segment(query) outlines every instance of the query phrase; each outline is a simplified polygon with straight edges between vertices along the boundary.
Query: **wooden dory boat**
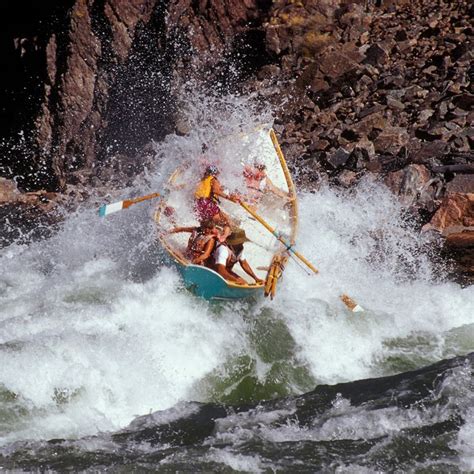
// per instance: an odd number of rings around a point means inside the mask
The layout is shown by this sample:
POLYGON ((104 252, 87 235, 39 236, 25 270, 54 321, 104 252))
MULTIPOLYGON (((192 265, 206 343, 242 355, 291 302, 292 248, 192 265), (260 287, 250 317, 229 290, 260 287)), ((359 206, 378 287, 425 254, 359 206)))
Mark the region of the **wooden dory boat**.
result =
POLYGON ((265 285, 253 284, 247 274, 236 264, 233 270, 249 283, 242 285, 227 281, 216 272, 204 266, 194 265, 184 257, 189 235, 185 233, 168 234, 165 232, 176 226, 197 226, 198 222, 193 210, 194 192, 201 178, 205 165, 214 164, 220 169, 219 181, 225 188, 237 191, 268 224, 275 228, 278 235, 285 236, 286 243, 293 246, 296 237, 298 217, 295 188, 273 129, 261 128, 249 133, 232 136, 219 141, 212 149, 219 158, 205 157, 205 163, 199 164, 199 158, 187 165, 180 166, 171 176, 168 182, 167 194, 157 208, 154 218, 160 229, 160 242, 178 268, 188 289, 197 295, 206 299, 237 299, 246 298, 264 293, 274 295, 276 283, 288 258, 287 248, 256 219, 240 205, 229 201, 221 202, 220 206, 245 232, 250 241, 245 244, 244 257, 249 263, 258 277, 265 280, 265 285), (252 166, 255 162, 266 165, 266 175, 279 192, 271 191, 268 186, 257 192, 247 187, 248 183, 243 176, 245 167, 252 166))

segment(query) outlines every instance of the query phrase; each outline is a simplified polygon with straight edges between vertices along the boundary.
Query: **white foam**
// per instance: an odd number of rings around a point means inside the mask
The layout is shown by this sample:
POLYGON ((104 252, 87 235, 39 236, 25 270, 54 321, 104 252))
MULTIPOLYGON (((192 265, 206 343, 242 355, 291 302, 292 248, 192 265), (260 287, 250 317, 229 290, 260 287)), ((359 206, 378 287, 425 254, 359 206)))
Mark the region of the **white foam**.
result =
MULTIPOLYGON (((316 194, 300 193, 300 231, 297 248, 321 270, 319 276, 307 276, 293 260, 288 265, 276 299, 250 306, 238 303, 214 306, 192 296, 181 287, 179 277, 153 246, 156 233, 152 220, 154 203, 147 202, 99 220, 96 202, 84 203, 84 208, 67 218, 60 232, 49 240, 25 246, 15 245, 1 251, 0 265, 0 390, 10 390, 26 413, 5 428, 3 442, 29 438, 74 437, 123 428, 137 416, 174 406, 181 401, 203 399, 207 396, 199 390, 199 381, 243 353, 256 358, 257 378, 263 383, 270 365, 259 360, 251 337, 252 321, 264 308, 287 326, 296 345, 295 359, 302 360, 317 382, 333 383, 384 374, 388 342, 396 354, 411 357, 422 349, 427 361, 474 350, 474 342, 461 328, 474 324, 474 286, 462 289, 454 283, 435 283, 433 267, 420 251, 420 237, 405 227, 400 206, 382 186, 368 181, 350 192, 338 193, 323 187, 316 194), (338 297, 346 292, 368 311, 356 314, 349 312, 338 297), (415 339, 419 333, 434 343, 425 347, 415 339)), ((209 143, 216 159, 231 154, 214 138, 269 122, 268 110, 258 114, 246 99, 228 98, 219 103, 214 98, 200 97, 198 106, 185 96, 192 133, 186 137, 168 136, 161 144, 155 144, 157 168, 131 189, 125 189, 119 199, 162 190, 164 182, 179 163, 199 158, 203 141, 209 143)), ((387 423, 393 422, 387 411, 387 423)))

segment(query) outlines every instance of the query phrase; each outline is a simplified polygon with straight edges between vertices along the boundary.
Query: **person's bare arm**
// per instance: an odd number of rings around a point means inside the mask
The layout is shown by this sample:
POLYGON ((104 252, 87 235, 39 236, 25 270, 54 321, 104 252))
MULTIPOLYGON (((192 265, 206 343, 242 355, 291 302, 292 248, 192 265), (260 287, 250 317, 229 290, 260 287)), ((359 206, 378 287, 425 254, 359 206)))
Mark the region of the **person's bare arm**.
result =
POLYGON ((285 192, 273 184, 273 182, 269 179, 271 178, 266 177, 266 186, 269 191, 276 195, 285 199, 289 200, 292 198, 290 194, 285 192))
POLYGON ((215 269, 224 279, 240 284, 247 284, 244 279, 234 274, 229 272, 225 266, 221 264, 217 264, 216 266, 215 264, 215 269))
POLYGON ((264 281, 258 278, 255 274, 250 266, 246 260, 240 260, 239 262, 243 270, 250 276, 254 279, 257 284, 262 284, 264 281))
POLYGON ((192 261, 195 264, 200 264, 202 263, 209 258, 214 248, 215 244, 215 239, 213 238, 207 242, 203 253, 192 261))
POLYGON ((213 194, 214 194, 225 199, 235 202, 237 202, 240 198, 241 197, 236 194, 229 194, 225 192, 222 186, 218 180, 217 179, 213 179, 212 184, 212 190, 213 194))
POLYGON ((195 229, 194 227, 175 227, 168 231, 169 234, 187 232, 192 233, 195 229))

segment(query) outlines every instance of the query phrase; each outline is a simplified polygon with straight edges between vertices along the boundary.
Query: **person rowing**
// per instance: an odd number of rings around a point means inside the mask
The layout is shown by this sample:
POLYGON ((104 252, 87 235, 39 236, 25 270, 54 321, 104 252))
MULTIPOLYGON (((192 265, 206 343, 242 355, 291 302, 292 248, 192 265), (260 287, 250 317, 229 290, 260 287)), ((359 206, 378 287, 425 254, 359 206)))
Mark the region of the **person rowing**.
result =
POLYGON ((257 204, 260 200, 265 192, 270 192, 277 196, 287 200, 290 199, 289 194, 275 186, 268 176, 266 170, 266 164, 254 161, 253 165, 245 165, 244 167, 243 174, 248 191, 247 196, 248 201, 253 204, 257 204))
POLYGON ((184 256, 194 264, 199 265, 204 265, 211 256, 219 236, 219 233, 212 221, 208 220, 201 222, 199 227, 175 227, 168 232, 171 234, 176 233, 187 232, 191 233, 184 256))
POLYGON ((224 191, 222 186, 218 179, 219 169, 214 165, 209 165, 206 169, 202 178, 196 189, 194 196, 195 200, 194 205, 194 209, 198 217, 199 221, 210 220, 216 224, 224 227, 224 231, 220 239, 224 240, 231 234, 231 219, 219 208, 219 198, 221 197, 235 202, 239 202, 239 197, 234 194, 228 194, 224 191))
POLYGON ((244 243, 249 241, 243 229, 235 228, 225 242, 217 242, 213 255, 214 262, 213 269, 227 280, 244 285, 248 284, 243 278, 236 274, 233 270, 234 265, 238 262, 242 268, 249 276, 255 280, 256 284, 264 284, 263 280, 257 277, 245 258, 243 257, 244 243))

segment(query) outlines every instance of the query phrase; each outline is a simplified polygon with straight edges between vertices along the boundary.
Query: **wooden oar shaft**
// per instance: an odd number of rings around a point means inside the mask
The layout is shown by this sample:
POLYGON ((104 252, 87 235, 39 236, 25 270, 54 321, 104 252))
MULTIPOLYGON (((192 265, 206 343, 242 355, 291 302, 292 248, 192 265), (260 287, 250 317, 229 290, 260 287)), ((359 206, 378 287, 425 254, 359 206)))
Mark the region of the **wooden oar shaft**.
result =
MULTIPOLYGON (((239 204, 251 215, 259 222, 281 242, 285 245, 289 252, 290 251, 311 269, 315 273, 319 273, 317 269, 303 256, 299 252, 295 251, 283 237, 269 224, 261 217, 253 211, 249 205, 239 200, 239 204)), ((340 296, 342 301, 350 311, 355 312, 360 312, 365 310, 351 298, 348 295, 344 294, 340 296)))
POLYGON ((318 273, 318 270, 302 255, 291 247, 287 241, 282 236, 277 233, 275 228, 274 228, 269 224, 261 217, 257 214, 244 202, 240 201, 240 205, 259 222, 270 232, 281 242, 285 245, 289 251, 290 251, 297 257, 315 273, 318 273))
POLYGON ((123 208, 127 208, 134 204, 141 202, 158 197, 162 196, 161 195, 160 193, 153 193, 148 195, 132 199, 126 200, 123 201, 123 208))

